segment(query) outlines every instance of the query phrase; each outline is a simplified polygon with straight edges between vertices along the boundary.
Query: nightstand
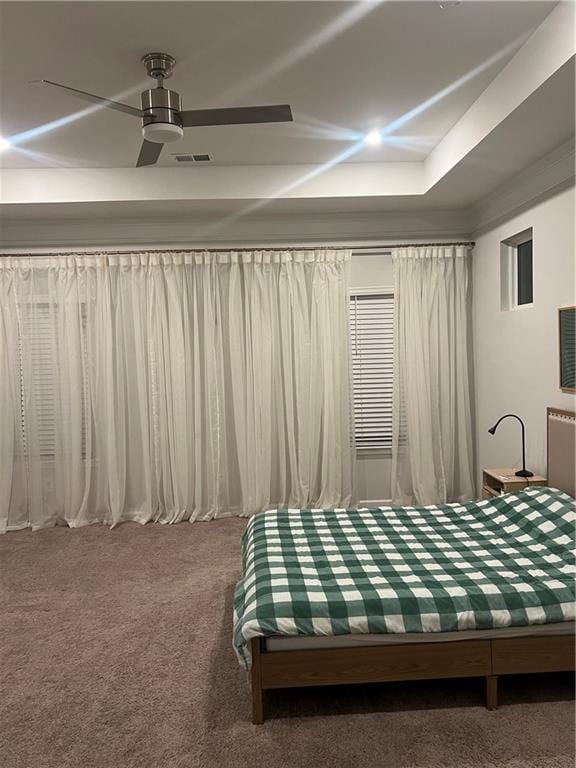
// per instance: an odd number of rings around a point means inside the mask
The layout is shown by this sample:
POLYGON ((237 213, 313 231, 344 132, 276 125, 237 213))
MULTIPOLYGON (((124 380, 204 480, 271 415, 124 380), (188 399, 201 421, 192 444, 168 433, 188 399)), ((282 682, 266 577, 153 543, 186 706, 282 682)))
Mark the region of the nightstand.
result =
POLYGON ((543 486, 547 485, 547 478, 538 475, 528 478, 517 477, 515 474, 515 469, 505 468, 499 469, 487 469, 483 470, 482 481, 482 499, 488 499, 506 493, 517 491, 532 485, 543 486))

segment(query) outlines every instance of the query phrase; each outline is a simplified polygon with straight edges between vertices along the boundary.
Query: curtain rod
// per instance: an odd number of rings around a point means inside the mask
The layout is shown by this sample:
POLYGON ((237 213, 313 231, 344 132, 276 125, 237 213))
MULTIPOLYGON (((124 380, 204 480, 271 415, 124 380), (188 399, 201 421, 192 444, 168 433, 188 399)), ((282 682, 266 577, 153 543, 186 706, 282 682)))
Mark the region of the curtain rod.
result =
POLYGON ((0 252, 0 257, 39 256, 46 257, 72 255, 129 255, 137 253, 151 254, 156 253, 195 253, 200 252, 217 253, 225 251, 241 252, 262 251, 284 251, 288 250, 311 251, 324 249, 331 250, 349 250, 353 251, 366 250, 387 250, 414 247, 466 246, 470 248, 474 247, 475 242, 471 241, 456 242, 412 243, 348 246, 344 245, 335 246, 331 245, 269 247, 213 248, 147 249, 136 248, 129 250, 113 250, 57 251, 30 253, 25 252, 15 253, 0 252))

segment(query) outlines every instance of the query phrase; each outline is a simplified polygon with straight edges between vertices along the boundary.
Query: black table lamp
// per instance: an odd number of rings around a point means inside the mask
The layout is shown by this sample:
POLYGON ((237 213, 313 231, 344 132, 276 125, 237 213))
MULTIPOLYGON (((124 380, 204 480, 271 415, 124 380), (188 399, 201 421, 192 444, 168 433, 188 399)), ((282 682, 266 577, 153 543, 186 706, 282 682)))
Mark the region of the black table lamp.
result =
POLYGON ((526 469, 525 452, 525 427, 521 418, 514 414, 506 414, 499 419, 493 427, 488 430, 490 434, 494 435, 498 426, 502 420, 511 417, 516 419, 521 423, 522 446, 522 469, 517 471, 514 475, 526 478, 534 476, 532 472, 526 469))

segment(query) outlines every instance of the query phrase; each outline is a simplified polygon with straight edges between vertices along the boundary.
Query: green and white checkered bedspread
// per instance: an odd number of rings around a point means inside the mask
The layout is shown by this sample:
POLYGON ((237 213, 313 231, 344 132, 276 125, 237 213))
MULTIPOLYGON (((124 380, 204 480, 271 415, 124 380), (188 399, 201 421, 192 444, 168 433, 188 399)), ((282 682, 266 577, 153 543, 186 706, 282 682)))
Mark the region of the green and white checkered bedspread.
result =
POLYGON ((249 639, 256 636, 285 635, 331 635, 361 633, 440 632, 558 622, 574 619, 574 538, 575 501, 556 489, 536 487, 484 501, 436 506, 323 511, 287 509, 259 513, 251 519, 242 538, 243 576, 235 588, 234 645, 240 660, 250 667, 249 639))

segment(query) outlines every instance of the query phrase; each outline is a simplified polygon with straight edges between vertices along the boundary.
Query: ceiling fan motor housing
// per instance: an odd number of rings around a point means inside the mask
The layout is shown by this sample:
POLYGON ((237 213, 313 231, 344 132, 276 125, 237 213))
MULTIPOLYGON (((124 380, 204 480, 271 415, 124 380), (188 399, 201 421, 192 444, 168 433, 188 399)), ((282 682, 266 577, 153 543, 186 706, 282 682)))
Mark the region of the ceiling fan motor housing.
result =
POLYGON ((146 140, 161 143, 166 143, 178 140, 183 136, 183 126, 180 111, 180 97, 177 92, 158 87, 142 92, 141 101, 143 113, 143 135, 146 140))

